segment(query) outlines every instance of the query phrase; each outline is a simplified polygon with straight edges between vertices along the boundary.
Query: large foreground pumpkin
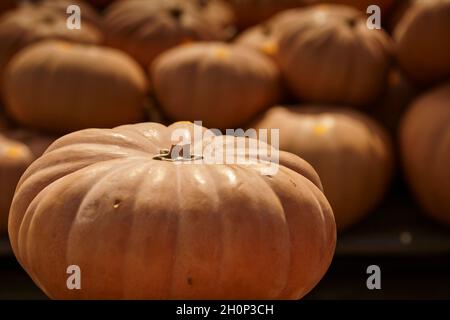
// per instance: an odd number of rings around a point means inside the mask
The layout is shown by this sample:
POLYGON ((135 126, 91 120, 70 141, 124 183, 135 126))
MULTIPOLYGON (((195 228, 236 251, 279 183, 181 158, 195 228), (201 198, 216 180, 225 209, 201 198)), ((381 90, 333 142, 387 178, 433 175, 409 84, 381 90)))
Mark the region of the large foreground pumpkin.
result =
POLYGON ((279 81, 278 70, 272 61, 263 55, 253 50, 239 46, 235 46, 224 43, 198 43, 177 47, 170 50, 158 57, 150 71, 152 83, 157 97, 163 109, 172 120, 202 120, 206 127, 227 128, 232 128, 242 125, 258 112, 274 103, 278 96, 279 90, 279 81))
MULTIPOLYGON (((10 213, 9 232, 12 247, 18 260, 40 288, 52 298, 136 299, 297 299, 306 294, 323 276, 329 265, 334 251, 336 231, 332 211, 321 190, 319 178, 310 165, 292 154, 280 153, 278 172, 263 176, 260 170, 267 164, 253 161, 246 164, 204 164, 200 154, 170 154, 167 150, 180 141, 172 135, 194 137, 194 126, 189 123, 178 123, 168 127, 153 122, 107 129, 88 129, 70 134, 56 141, 43 156, 31 165, 19 182, 10 213), (68 290, 66 269, 71 264, 81 268, 81 290, 68 290)), ((205 148, 214 144, 227 152, 234 152, 239 138, 229 137, 228 143, 215 144, 218 136, 203 144, 205 148)), ((197 144, 191 143, 191 150, 195 152, 197 144)))
POLYGON ((426 85, 447 79, 450 75, 450 0, 419 0, 413 2, 404 14, 394 31, 394 37, 397 47, 397 58, 399 63, 412 78, 419 84, 426 85))
POLYGON ((125 51, 135 58, 142 66, 147 67, 154 59, 158 55, 164 51, 181 43, 194 41, 220 39, 219 30, 212 25, 209 18, 204 16, 197 8, 191 5, 191 1, 179 0, 128 0, 117 2, 107 9, 105 20, 106 35, 108 44, 125 51))
POLYGON ((28 45, 46 39, 61 39, 69 41, 85 43, 99 43, 102 39, 102 34, 96 27, 88 23, 83 23, 81 30, 76 29, 72 30, 68 29, 66 25, 67 15, 58 10, 53 7, 27 4, 7 13, 0 18, 0 85, 3 77, 4 70, 11 59, 16 53, 28 45))
POLYGON ((4 136, 0 135, 0 213, 0 235, 6 234, 8 221, 8 217, 10 206, 16 186, 21 176, 28 166, 33 160, 33 156, 30 150, 23 144, 19 142, 5 138, 4 136))
POLYGON ((333 5, 319 5, 304 9, 302 13, 288 24, 284 26, 280 33, 277 57, 283 76, 292 92, 297 98, 307 101, 325 103, 339 103, 358 106, 367 104, 373 101, 381 91, 390 64, 391 44, 386 33, 381 30, 371 30, 367 28, 365 16, 359 11, 345 6, 333 5))
POLYGON ((100 47, 56 41, 50 41, 39 43, 29 47, 17 54, 9 66, 5 74, 5 80, 4 92, 7 110, 16 121, 25 126, 55 132, 66 132, 91 127, 108 127, 128 123, 133 123, 142 121, 144 114, 143 106, 147 87, 145 76, 139 66, 129 57, 118 50, 100 47))
POLYGON ((343 229, 353 225, 364 217, 381 199, 386 189, 391 176, 392 158, 391 146, 386 132, 364 115, 348 110, 335 108, 315 107, 288 108, 282 107, 276 107, 269 110, 253 127, 258 128, 280 129, 280 149, 296 154, 308 161, 317 171, 323 184, 325 193, 332 206, 338 228, 343 229))
POLYGON ((422 95, 414 102, 402 121, 400 138, 404 167, 410 186, 424 209, 431 216, 440 221, 450 224, 450 83, 446 83, 422 95))

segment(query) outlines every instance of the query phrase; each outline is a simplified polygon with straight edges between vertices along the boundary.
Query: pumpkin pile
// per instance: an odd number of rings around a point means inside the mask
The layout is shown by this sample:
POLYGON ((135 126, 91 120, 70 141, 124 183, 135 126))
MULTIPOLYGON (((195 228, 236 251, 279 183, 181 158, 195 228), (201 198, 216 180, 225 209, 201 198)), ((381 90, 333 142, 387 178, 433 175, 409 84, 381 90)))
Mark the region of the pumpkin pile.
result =
POLYGON ((412 191, 427 214, 445 224, 450 224, 450 0, 409 1, 315 0, 32 0, 22 2, 4 1, 0 7, 0 170, 1 176, 0 235, 7 232, 15 256, 34 282, 52 299, 300 299, 313 289, 330 267, 336 244, 336 232, 348 232, 381 204, 394 174, 403 170, 412 191), (250 162, 208 163, 203 150, 232 154, 235 161, 243 146, 257 145, 261 162, 253 159, 249 150, 243 152, 250 162), (67 269, 71 265, 79 266, 82 273, 82 290, 68 290, 67 269), (68 28, 69 5, 79 6, 81 28, 68 28), (276 149, 279 156, 275 174, 263 173, 276 149), (246 133, 256 128, 255 137, 217 134, 218 129, 246 133), (371 14, 380 13, 381 26, 372 24, 371 14), (279 136, 258 134, 265 129, 278 130, 279 136), (197 133, 209 137, 206 141, 193 141, 197 133))

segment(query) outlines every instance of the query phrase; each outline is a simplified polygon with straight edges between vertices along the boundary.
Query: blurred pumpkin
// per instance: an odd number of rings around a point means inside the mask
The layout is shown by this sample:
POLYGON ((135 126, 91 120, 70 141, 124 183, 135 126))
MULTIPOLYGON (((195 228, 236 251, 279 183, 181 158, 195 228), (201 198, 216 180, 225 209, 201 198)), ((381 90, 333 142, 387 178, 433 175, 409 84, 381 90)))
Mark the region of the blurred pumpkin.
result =
POLYGON ((369 107, 369 114, 379 121, 382 125, 390 131, 392 135, 396 135, 397 129, 403 114, 415 96, 417 91, 413 83, 406 77, 402 71, 395 68, 390 71, 383 92, 375 104, 369 107))
POLYGON ((333 209, 338 229, 342 230, 358 222, 376 206, 382 198, 388 186, 392 172, 393 159, 390 140, 385 131, 369 118, 355 111, 333 107, 275 107, 268 110, 266 114, 251 127, 258 129, 279 129, 279 146, 280 150, 291 152, 301 157, 311 164, 318 173, 322 181, 325 193, 333 209))
POLYGON ((308 5, 318 3, 319 0, 228 0, 232 7, 236 16, 237 25, 241 30, 263 22, 281 11, 297 7, 307 6, 308 5))
POLYGON ((269 18, 282 11, 298 7, 303 7, 318 4, 326 3, 347 5, 359 9, 365 13, 369 5, 376 5, 380 6, 382 19, 389 15, 395 1, 393 0, 228 0, 231 4, 235 12, 238 26, 242 29, 261 23, 269 18))
POLYGON ((204 16, 209 23, 217 28, 219 34, 219 38, 223 38, 225 40, 233 37, 237 31, 235 27, 235 17, 230 5, 224 0, 186 0, 191 1, 193 5, 197 7, 202 16, 204 16))
POLYGON ((418 97, 412 104, 402 121, 400 135, 401 148, 405 172, 410 186, 426 213, 430 216, 442 222, 450 224, 450 106, 450 83, 448 82, 418 97))
POLYGON ((237 46, 217 42, 215 43, 200 43, 182 46, 171 49, 158 57, 150 71, 152 84, 157 98, 164 112, 173 120, 201 120, 207 127, 226 128, 233 128, 243 124, 260 111, 274 103, 277 99, 280 88, 278 71, 274 63, 261 54, 253 50, 237 46))
MULTIPOLYGON (((322 2, 336 4, 351 6, 356 8, 366 13, 367 8, 372 5, 376 5, 380 7, 381 14, 382 18, 384 17, 388 17, 396 1, 394 0, 323 0, 319 2, 322 2)), ((399 2, 403 0, 397 1, 399 2)))
POLYGON ((22 143, 8 139, 1 135, 0 136, 0 194, 1 192, 0 201, 0 235, 4 235, 7 231, 9 210, 16 186, 21 176, 28 166, 34 160, 30 150, 22 143))
POLYGON ((101 32, 95 27, 89 24, 84 24, 80 30, 75 29, 71 30, 66 27, 66 23, 67 15, 45 6, 41 6, 27 3, 12 11, 11 11, 0 17, 0 85, 3 80, 4 75, 4 71, 8 63, 15 54, 26 46, 39 41, 47 39, 63 39, 69 41, 85 43, 99 43, 102 38, 101 32))
POLYGON ((129 0, 125 1, 118 1, 108 8, 105 18, 105 27, 107 31, 107 43, 111 46, 121 49, 133 56, 143 67, 148 67, 155 57, 164 51, 179 44, 199 40, 211 40, 220 38, 222 31, 211 24, 209 19, 188 1, 172 0, 157 0, 153 1, 139 0, 129 0))
MULTIPOLYGON (((336 232, 332 211, 320 187, 320 180, 311 165, 291 154, 280 152, 278 171, 269 177, 258 170, 266 164, 254 162, 246 164, 204 164, 199 155, 190 154, 196 147, 192 143, 190 153, 171 154, 167 149, 180 141, 171 140, 175 132, 190 140, 194 134, 194 125, 184 122, 167 127, 156 123, 146 123, 107 129, 88 129, 70 134, 54 142, 43 156, 32 164, 19 182, 11 209, 9 234, 14 254, 38 286, 51 298, 64 299, 298 299, 314 287, 327 270, 334 252, 336 232), (77 264, 82 270, 83 283, 80 290, 67 290, 67 264, 77 264)), ((211 137, 203 146, 217 145, 216 140, 228 152, 234 152, 240 138, 211 137)))
POLYGON ((20 124, 30 128, 39 129, 61 133, 89 127, 111 127, 120 124, 138 122, 144 118, 144 104, 147 87, 145 75, 137 64, 124 53, 114 49, 57 41, 47 41, 38 43, 25 49, 15 56, 5 73, 7 79, 4 88, 6 108, 11 117, 20 124))
POLYGON ((283 26, 279 36, 279 49, 277 53, 277 60, 280 66, 284 78, 293 94, 299 99, 311 102, 324 103, 340 103, 352 106, 361 106, 373 102, 382 89, 390 65, 391 55, 391 43, 387 34, 381 30, 371 30, 367 28, 365 18, 359 11, 345 6, 333 5, 321 5, 304 9, 297 19, 293 19, 283 26))
POLYGON ((401 20, 397 25, 394 31, 394 37, 397 48, 397 60, 406 73, 416 82, 421 85, 429 85, 444 80, 450 76, 450 0, 420 0, 413 3, 404 14, 401 20))
POLYGON ((301 8, 299 9, 290 9, 277 14, 263 23, 252 27, 242 32, 234 41, 235 44, 245 46, 259 51, 265 54, 275 60, 279 48, 278 41, 279 32, 282 30, 283 26, 291 21, 296 20, 303 11, 301 8))

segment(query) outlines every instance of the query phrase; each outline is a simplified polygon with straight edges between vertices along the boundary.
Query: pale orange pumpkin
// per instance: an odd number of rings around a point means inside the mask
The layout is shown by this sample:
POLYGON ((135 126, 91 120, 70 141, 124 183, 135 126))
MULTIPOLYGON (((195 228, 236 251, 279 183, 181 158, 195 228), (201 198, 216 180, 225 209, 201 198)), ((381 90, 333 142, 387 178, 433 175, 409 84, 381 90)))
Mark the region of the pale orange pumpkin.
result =
POLYGON ((397 25, 394 31, 394 37, 396 44, 397 59, 400 65, 410 77, 420 85, 428 85, 446 80, 450 75, 450 0, 419 0, 413 2, 408 8, 397 25))
POLYGON ((258 25, 252 27, 242 32, 234 41, 235 44, 245 46, 259 51, 269 56, 270 58, 275 59, 279 49, 278 38, 280 30, 282 30, 284 25, 289 23, 290 21, 297 20, 303 11, 300 7, 296 9, 293 9, 282 11, 266 21, 258 25))
POLYGON ((33 160, 33 156, 29 148, 20 142, 8 139, 1 135, 0 136, 0 195, 0 235, 4 235, 7 231, 9 209, 14 193, 17 184, 21 176, 28 166, 33 160))
POLYGON ((275 102, 279 94, 279 73, 274 63, 269 59, 256 51, 239 46, 231 45, 224 43, 215 42, 211 43, 197 43, 174 48, 164 53, 157 58, 150 71, 153 88, 164 112, 173 120, 203 121, 204 125, 208 127, 225 128, 234 128, 247 122, 260 111, 268 107, 275 102))
POLYGON ((4 92, 7 111, 17 122, 27 127, 60 133, 91 127, 109 127, 126 123, 141 122, 144 116, 144 102, 146 98, 147 85, 145 75, 137 63, 124 53, 114 49, 57 41, 48 41, 38 43, 25 49, 15 56, 9 65, 5 75, 5 80, 4 92))
POLYGON ((29 45, 42 40, 49 39, 61 39, 69 41, 85 43, 99 43, 102 39, 102 34, 96 27, 86 22, 80 30, 76 29, 72 30, 67 28, 66 23, 67 15, 57 10, 36 4, 31 4, 27 3, 12 11, 11 11, 0 17, 0 85, 3 78, 5 69, 8 63, 17 52, 29 45))
POLYGON ((309 162, 317 171, 323 184, 325 193, 332 206, 338 228, 342 230, 351 226, 363 219, 381 200, 386 190, 391 177, 393 160, 391 143, 387 134, 384 130, 369 118, 358 112, 334 107, 302 106, 304 107, 275 107, 268 110, 252 127, 259 129, 267 128, 280 130, 279 149, 294 153, 309 162))
MULTIPOLYGON (((68 299, 298 299, 307 293, 322 277, 330 264, 334 250, 336 233, 332 211, 320 187, 320 180, 310 165, 292 154, 280 153, 278 172, 267 177, 258 170, 266 164, 254 162, 247 164, 204 164, 198 154, 183 154, 181 159, 166 151, 180 141, 172 135, 176 132, 186 138, 194 135, 194 124, 178 123, 167 127, 153 122, 107 129, 88 129, 70 134, 54 142, 42 157, 33 163, 21 178, 12 203, 9 224, 10 241, 16 257, 38 286, 51 298, 68 299), (66 268, 74 263, 82 270, 82 290, 68 290, 66 268)), ((230 137, 232 143, 220 144, 225 150, 234 152, 239 139, 230 137)), ((204 147, 215 143, 220 136, 203 143, 204 147)), ((196 150, 193 142, 190 150, 196 150)))
POLYGON ((105 24, 107 41, 109 45, 125 51, 137 60, 145 68, 162 52, 181 43, 203 40, 211 40, 220 38, 218 29, 210 23, 210 19, 206 18, 190 1, 176 0, 157 0, 153 1, 137 0, 129 0, 125 1, 118 1, 109 7, 105 15, 105 24))
POLYGON ((424 210, 428 215, 441 222, 450 224, 450 124, 450 83, 448 82, 420 95, 412 104, 401 123, 400 138, 402 157, 405 172, 410 186, 424 210))
POLYGON ((311 102, 344 104, 354 106, 362 106, 373 102, 382 89, 391 62, 391 43, 387 34, 381 30, 371 30, 367 28, 365 16, 359 11, 345 6, 333 5, 319 5, 304 9, 300 16, 284 26, 279 35, 279 49, 277 53, 277 60, 282 70, 282 74, 293 94, 299 99, 311 102))

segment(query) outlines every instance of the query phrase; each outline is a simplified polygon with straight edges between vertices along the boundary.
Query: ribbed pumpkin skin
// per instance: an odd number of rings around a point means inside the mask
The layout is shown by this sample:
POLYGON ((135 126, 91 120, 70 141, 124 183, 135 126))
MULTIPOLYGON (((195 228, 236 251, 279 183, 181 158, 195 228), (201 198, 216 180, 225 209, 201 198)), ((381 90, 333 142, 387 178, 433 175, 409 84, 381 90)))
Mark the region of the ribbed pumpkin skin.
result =
POLYGON ((391 44, 389 38, 383 30, 371 30, 367 28, 365 16, 359 11, 345 6, 333 5, 319 5, 307 9, 294 21, 283 27, 279 37, 279 47, 277 59, 285 79, 293 94, 302 100, 319 103, 335 103, 356 106, 366 105, 374 100, 382 88, 390 64, 391 44))
POLYGON ((303 12, 303 8, 296 8, 294 9, 286 10, 278 14, 258 25, 252 27, 244 31, 235 39, 234 44, 240 45, 255 49, 265 54, 274 60, 279 50, 278 38, 280 30, 282 30, 284 25, 290 23, 290 21, 297 20, 299 15, 303 12))
POLYGON ((257 170, 263 164, 243 165, 208 165, 197 163, 186 164, 152 159, 163 149, 171 148, 170 136, 176 128, 192 136, 193 124, 180 123, 167 127, 152 122, 109 129, 88 129, 70 134, 56 141, 43 156, 32 164, 21 179, 13 202, 9 224, 9 235, 15 255, 39 287, 53 298, 64 299, 297 299, 306 294, 323 276, 330 263, 334 251, 336 232, 332 211, 320 188, 320 180, 310 165, 294 155, 281 152, 279 173, 265 177, 257 170), (68 290, 66 268, 73 263, 82 270, 82 290, 68 290))
POLYGON ((256 51, 238 46, 234 46, 219 42, 215 43, 200 43, 177 47, 162 54, 155 62, 150 70, 152 83, 157 97, 165 113, 173 120, 201 120, 205 126, 219 128, 233 128, 245 123, 258 112, 274 103, 278 97, 280 87, 278 70, 272 61, 256 51))
POLYGON ((16 55, 6 71, 7 80, 4 89, 7 111, 16 121, 25 126, 58 133, 93 127, 111 127, 117 125, 142 121, 144 114, 143 105, 147 87, 145 75, 137 64, 129 57, 118 50, 100 47, 50 41, 36 44, 25 49, 16 55))
POLYGON ((394 37, 397 49, 397 59, 399 63, 413 80, 422 85, 427 85, 444 80, 450 76, 450 0, 431 0, 427 1, 414 1, 404 14, 394 30, 394 37))
POLYGON ((7 64, 14 55, 23 48, 33 43, 46 39, 60 39, 75 42, 96 44, 102 40, 102 34, 97 28, 87 23, 83 24, 81 30, 69 30, 66 26, 67 14, 62 14, 56 10, 37 6, 39 5, 23 5, 21 7, 2 16, 0 20, 0 80, 1 80, 7 64))
POLYGON ((412 190, 428 215, 442 222, 450 224, 450 172, 449 168, 450 160, 450 83, 446 83, 425 93, 414 101, 402 121, 400 135, 401 149, 405 172, 412 190))
POLYGON ((365 116, 359 113, 345 109, 321 107, 307 107, 295 108, 276 107, 271 109, 252 127, 259 128, 280 128, 280 149, 296 154, 310 163, 318 173, 323 184, 325 194, 333 209, 338 229, 342 230, 358 222, 380 201, 386 190, 391 176, 392 166, 392 154, 390 142, 385 131, 365 116))
POLYGON ((207 19, 200 14, 188 1, 172 0, 157 0, 153 1, 139 0, 128 0, 126 1, 119 1, 108 8, 105 18, 105 25, 107 40, 108 44, 125 51, 135 58, 140 64, 146 68, 154 59, 158 55, 164 51, 179 44, 193 41, 218 39, 214 29, 207 19))
POLYGON ((8 217, 10 206, 16 186, 21 176, 29 164, 33 161, 33 157, 29 149, 24 145, 19 142, 8 139, 0 135, 0 195, 0 235, 7 234, 8 217))

